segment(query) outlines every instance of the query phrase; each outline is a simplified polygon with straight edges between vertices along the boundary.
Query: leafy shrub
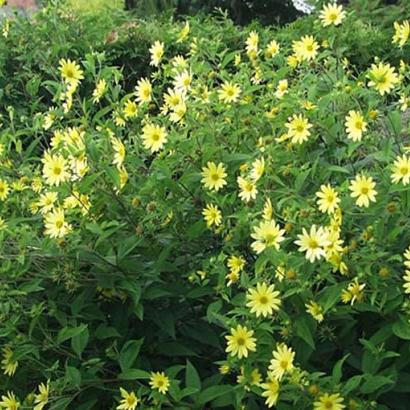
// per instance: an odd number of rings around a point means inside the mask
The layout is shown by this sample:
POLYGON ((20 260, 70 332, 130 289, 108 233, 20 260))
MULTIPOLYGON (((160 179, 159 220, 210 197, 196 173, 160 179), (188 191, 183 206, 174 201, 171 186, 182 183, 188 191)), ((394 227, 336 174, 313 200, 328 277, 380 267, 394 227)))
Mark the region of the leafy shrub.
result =
POLYGON ((151 14, 160 14, 172 8, 177 16, 186 15, 194 15, 199 12, 206 13, 211 13, 216 7, 227 11, 235 23, 245 25, 256 19, 265 24, 285 23, 294 20, 298 15, 297 9, 295 9, 291 0, 272 0, 268 1, 258 0, 157 0, 126 0, 126 7, 131 10, 136 10, 144 15, 151 14))
MULTIPOLYGON (((32 23, 14 20, 2 40, 3 126, 0 131, 1 156, 0 199, 1 283, 0 287, 1 407, 39 409, 201 409, 214 408, 257 409, 275 406, 279 409, 406 409, 410 391, 406 381, 410 373, 409 276, 409 177, 409 45, 404 24, 392 45, 392 26, 374 41, 389 52, 391 67, 384 55, 362 57, 355 48, 358 24, 355 12, 350 10, 339 26, 324 26, 316 14, 277 31, 254 26, 241 30, 223 15, 213 19, 188 19, 189 23, 128 21, 122 12, 80 18, 49 8, 32 23), (88 18, 102 25, 83 33, 88 18), (47 30, 55 34, 55 48, 48 47, 47 30), (76 34, 85 34, 74 48, 76 34), (354 66, 347 56, 359 59, 354 66), (120 23, 113 34, 113 22, 120 23)), ((377 30, 369 23, 363 23, 359 39, 377 30)))

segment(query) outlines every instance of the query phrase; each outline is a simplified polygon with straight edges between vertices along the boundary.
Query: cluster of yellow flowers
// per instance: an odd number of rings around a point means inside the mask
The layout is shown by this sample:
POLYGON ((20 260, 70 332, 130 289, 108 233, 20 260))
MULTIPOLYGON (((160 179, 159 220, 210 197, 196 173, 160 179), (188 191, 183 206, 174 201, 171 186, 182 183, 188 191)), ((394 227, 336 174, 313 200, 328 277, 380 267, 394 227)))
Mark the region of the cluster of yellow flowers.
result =
MULTIPOLYGON (((297 213, 301 220, 309 212, 302 208, 306 205, 326 220, 302 226, 292 238, 294 220, 287 218, 287 211, 273 203, 271 181, 276 159, 267 152, 271 144, 294 156, 322 132, 314 117, 319 101, 303 90, 292 95, 293 78, 280 78, 273 84, 264 85, 263 59, 283 58, 287 70, 301 70, 315 65, 323 47, 313 35, 305 35, 289 44, 290 55, 283 55, 286 46, 271 38, 263 51, 258 33, 252 30, 246 39, 243 52, 231 57, 240 73, 217 77, 215 70, 206 74, 210 78, 218 78, 212 86, 200 79, 202 67, 196 73, 189 58, 198 52, 196 40, 192 40, 188 55, 177 55, 167 60, 166 44, 156 40, 149 49, 153 76, 139 78, 134 89, 112 109, 112 120, 89 131, 86 125, 63 127, 58 121, 55 106, 43 115, 43 129, 53 133, 30 182, 23 178, 13 182, 8 178, 0 178, 0 201, 6 201, 13 191, 29 190, 31 212, 43 221, 44 235, 60 244, 75 231, 83 219, 95 221, 93 191, 88 184, 84 189, 81 183, 87 176, 99 173, 94 167, 90 147, 95 140, 109 148, 109 163, 117 182, 111 192, 116 199, 128 184, 130 167, 126 166, 130 148, 150 161, 173 156, 180 148, 175 141, 194 139, 184 127, 191 120, 197 125, 209 114, 225 116, 224 125, 235 121, 236 111, 230 118, 226 112, 254 102, 260 89, 270 97, 276 105, 265 104, 266 116, 273 124, 274 136, 259 136, 253 156, 240 157, 236 169, 231 160, 211 151, 205 155, 197 139, 201 164, 197 167, 195 175, 200 193, 206 198, 199 206, 205 223, 201 222, 208 235, 228 232, 224 238, 228 244, 232 238, 229 229, 232 225, 232 205, 250 212, 246 215, 248 248, 232 249, 224 261, 223 287, 227 292, 245 286, 241 309, 225 338, 228 361, 220 368, 223 374, 229 373, 231 360, 240 362, 238 383, 247 386, 259 386, 267 407, 275 407, 285 383, 292 380, 307 382, 306 373, 298 364, 295 350, 285 343, 275 342, 269 352, 270 360, 253 368, 249 375, 242 364, 266 344, 252 324, 270 322, 284 311, 286 296, 280 282, 297 274, 293 271, 287 271, 284 264, 277 263, 275 277, 260 275, 251 280, 243 279, 251 259, 263 263, 281 251, 289 256, 293 248, 308 268, 324 261, 337 273, 348 276, 346 235, 342 227, 348 206, 360 215, 378 203, 380 196, 391 194, 383 191, 382 179, 405 187, 410 184, 410 156, 405 149, 384 169, 381 176, 370 175, 371 171, 351 167, 351 176, 340 183, 322 181, 316 185, 312 195, 305 195, 297 213), (126 141, 118 131, 134 126, 137 131, 126 141), (243 54, 250 62, 249 70, 241 72, 243 54), (165 80, 163 90, 158 91, 157 81, 162 75, 165 80), (246 88, 245 76, 250 77, 251 87, 246 88), (228 189, 232 201, 225 207, 228 189), (195 110, 195 103, 200 103, 201 109, 195 110), (278 113, 284 114, 280 119, 275 119, 278 113), (245 322, 248 316, 255 322, 245 322)), ((349 147, 360 147, 377 128, 375 112, 362 110, 357 102, 352 102, 340 115, 343 141, 349 147)), ((371 89, 376 98, 382 99, 402 84, 404 68, 397 69, 388 63, 376 60, 366 72, 365 81, 357 86, 371 89)), ((85 74, 78 63, 69 59, 61 59, 59 67, 61 78, 60 102, 64 115, 72 115, 77 93, 85 74)), ((346 307, 364 301, 368 287, 362 276, 358 275, 347 281, 338 295, 346 307)), ((320 12, 319 19, 323 27, 340 26, 348 16, 341 5, 327 3, 320 12)), ((313 403, 314 410, 341 410, 345 408, 344 399, 339 393, 320 392, 313 403)), ((327 318, 328 308, 310 295, 300 306, 319 324, 327 318)), ((137 390, 129 391, 121 387, 117 410, 135 410, 144 399, 137 390)), ((96 78, 91 100, 93 107, 104 104, 113 86, 106 78, 96 78)), ((148 386, 157 394, 167 395, 172 382, 165 372, 152 372, 148 386)), ((20 365, 13 357, 12 346, 3 347, 1 367, 5 375, 12 377, 20 365)), ((410 34, 409 21, 395 22, 393 42, 402 48, 408 41, 410 34)), ((42 410, 49 401, 50 381, 38 385, 38 393, 31 398, 35 410, 42 410)), ((22 404, 12 391, 1 397, 0 409, 17 410, 22 404)), ((410 294, 410 248, 405 251, 404 293, 410 294)), ((190 25, 186 23, 175 42, 180 43, 190 38, 190 25)), ((402 93, 399 102, 402 111, 406 111, 410 100, 402 93)), ((208 277, 204 269, 196 272, 203 282, 208 277)), ((162 227, 170 223, 174 215, 170 210, 162 227)), ((214 129, 213 133, 223 138, 224 129, 214 129)), ((283 173, 287 178, 292 173, 285 168, 283 173)), ((0 157, 5 150, 0 143, 0 157)), ((350 173, 340 166, 339 171, 350 173)), ((4 222, 0 217, 0 229, 4 222)))
MULTIPOLYGON (((153 390, 156 390, 160 393, 164 395, 166 394, 168 390, 170 385, 170 381, 164 372, 152 372, 149 384, 153 390)), ((122 388, 120 388, 121 399, 119 405, 115 408, 118 410, 135 410, 140 400, 137 396, 133 391, 129 392, 122 388)))
MULTIPOLYGON (((33 410, 43 410, 47 404, 49 404, 50 387, 50 383, 48 380, 46 384, 42 383, 38 386, 38 394, 31 394, 27 397, 26 401, 31 405, 33 410)), ((9 391, 6 395, 1 395, 0 408, 6 410, 17 410, 22 407, 21 403, 14 393, 9 391)))

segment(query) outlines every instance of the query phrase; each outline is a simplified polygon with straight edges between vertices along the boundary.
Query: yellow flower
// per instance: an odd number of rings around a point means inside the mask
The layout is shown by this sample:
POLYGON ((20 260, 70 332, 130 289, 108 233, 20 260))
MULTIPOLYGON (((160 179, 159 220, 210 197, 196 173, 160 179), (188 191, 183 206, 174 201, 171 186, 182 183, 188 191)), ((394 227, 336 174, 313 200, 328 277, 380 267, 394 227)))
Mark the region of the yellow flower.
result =
POLYGON ((175 107, 174 107, 172 112, 169 117, 171 122, 178 123, 182 122, 183 119, 186 113, 187 109, 185 102, 182 102, 182 103, 175 107))
POLYGON ((157 67, 159 66, 161 60, 164 53, 164 43, 157 41, 156 40, 149 50, 151 55, 151 58, 150 65, 157 67))
POLYGON ((166 128, 158 125, 146 124, 142 130, 142 138, 143 144, 146 149, 150 149, 151 153, 154 153, 162 149, 164 145, 167 141, 167 133, 166 128))
POLYGON ((127 119, 131 118, 135 118, 138 114, 138 107, 135 101, 129 100, 125 103, 123 110, 124 116, 127 119))
POLYGON ((326 252, 324 248, 330 244, 327 233, 323 227, 316 228, 316 225, 312 225, 309 234, 304 227, 302 233, 298 235, 298 240, 294 242, 299 246, 299 251, 303 252, 306 251, 306 257, 312 264, 316 259, 320 259, 326 256, 326 252))
POLYGON ((227 345, 226 352, 231 354, 231 356, 236 356, 240 359, 243 357, 248 358, 248 351, 256 351, 256 338, 252 337, 255 331, 251 330, 248 330, 246 326, 237 325, 237 329, 231 328, 231 335, 224 336, 228 341, 227 345))
POLYGON ((35 395, 34 402, 36 404, 33 410, 42 410, 47 403, 48 403, 49 397, 49 381, 47 381, 47 384, 41 383, 38 387, 39 393, 35 395))
POLYGON ((408 248, 407 249, 404 254, 405 260, 404 265, 409 268, 410 268, 410 247, 408 248))
POLYGON ((20 403, 16 397, 15 396, 13 392, 8 392, 7 395, 2 395, 1 398, 0 407, 5 410, 18 410, 20 407, 20 403))
POLYGON ((338 196, 337 192, 328 184, 326 185, 321 185, 320 190, 315 194, 319 198, 317 202, 320 211, 324 213, 333 214, 337 209, 340 202, 340 198, 338 196))
POLYGON ((259 159, 256 159, 252 164, 252 169, 250 175, 253 181, 255 182, 259 180, 263 175, 265 170, 265 161, 263 157, 259 159))
POLYGON ((218 226, 220 225, 222 220, 222 216, 220 211, 217 206, 212 205, 208 204, 203 210, 202 213, 206 222, 208 227, 214 226, 212 225, 218 226))
POLYGON ((292 139, 292 143, 297 144, 295 143, 302 144, 305 140, 306 142, 311 134, 309 130, 313 125, 309 123, 308 119, 304 118, 302 114, 296 115, 294 113, 293 117, 289 118, 288 123, 285 124, 288 130, 287 136, 292 139))
POLYGON ((244 367, 242 366, 240 370, 241 371, 237 378, 238 385, 239 384, 243 384, 245 389, 249 392, 249 386, 259 386, 262 378, 262 376, 258 368, 253 369, 251 373, 249 374, 245 374, 244 371, 244 367))
POLYGON ((275 96, 279 99, 283 98, 283 97, 287 92, 288 94, 288 80, 286 79, 282 79, 284 80, 280 80, 277 86, 277 88, 275 92, 275 96))
POLYGON ((341 245, 343 244, 343 240, 340 239, 340 230, 333 230, 328 228, 326 229, 327 233, 327 238, 329 242, 329 244, 325 247, 326 255, 326 259, 329 260, 336 255, 342 253, 344 249, 341 245))
POLYGON ((168 88, 168 92, 164 94, 164 100, 166 108, 173 109, 174 109, 181 105, 184 101, 184 94, 181 90, 168 88))
POLYGON ((8 196, 10 191, 10 187, 7 181, 0 179, 0 200, 4 201, 7 197, 8 196))
POLYGON ((394 22, 394 26, 395 32, 392 42, 396 43, 400 46, 398 47, 403 47, 404 45, 408 40, 410 36, 410 24, 408 20, 406 20, 401 23, 401 25, 398 21, 394 22))
POLYGON ((126 152, 125 146, 121 140, 115 137, 111 137, 111 143, 115 153, 114 155, 113 164, 120 168, 123 163, 125 158, 126 152))
POLYGON ((121 189, 125 186, 128 181, 129 177, 128 173, 125 167, 123 166, 122 166, 117 170, 119 171, 120 185, 120 189, 121 189))
POLYGON ((314 410, 341 410, 345 408, 345 405, 341 404, 343 403, 343 399, 340 395, 339 393, 333 394, 331 395, 327 393, 321 395, 318 400, 314 402, 314 410))
POLYGON ((273 377, 280 381, 286 372, 288 373, 294 369, 293 361, 294 361, 295 352, 293 352, 291 348, 284 344, 280 344, 273 352, 273 357, 270 362, 269 369, 273 377))
POLYGON ((62 58, 59 62, 59 70, 63 79, 64 79, 66 83, 74 84, 78 84, 80 80, 84 78, 83 76, 83 72, 78 64, 74 61, 63 59, 62 58))
POLYGON ((307 304, 305 304, 306 310, 314 319, 320 323, 321 322, 324 320, 323 310, 321 306, 319 304, 312 300, 307 304))
POLYGON ((165 374, 164 372, 152 372, 151 375, 150 381, 149 383, 152 389, 157 389, 160 393, 164 394, 168 391, 170 384, 169 379, 165 374))
MULTIPOLYGON (((410 294, 410 270, 408 269, 405 270, 405 274, 403 277, 404 282, 406 282, 403 285, 406 294, 410 294)), ((404 264, 406 268, 410 268, 410 247, 408 248, 407 248, 404 254, 405 261, 404 264)))
POLYGON ((293 54, 293 55, 288 56, 286 60, 287 60, 287 64, 292 68, 296 68, 297 67, 301 60, 297 55, 293 54))
POLYGON ((13 353, 14 353, 9 346, 5 346, 2 350, 2 354, 3 358, 1 362, 1 367, 3 371, 4 374, 10 376, 10 377, 14 375, 17 369, 18 365, 18 361, 16 361, 12 360, 13 353))
POLYGON ((115 408, 118 410, 135 410, 138 404, 139 399, 137 397, 134 392, 128 393, 125 389, 121 388, 120 387, 120 391, 122 399, 119 405, 115 408))
POLYGON ((102 79, 98 81, 94 90, 93 91, 93 101, 94 103, 98 103, 101 99, 105 93, 107 89, 107 83, 105 79, 102 79))
POLYGON ((248 36, 245 43, 246 45, 246 51, 248 56, 252 59, 256 57, 258 53, 259 36, 257 32, 253 31, 251 31, 248 36))
POLYGON ((313 36, 303 36, 299 41, 293 41, 292 49, 297 59, 310 61, 316 57, 318 52, 319 46, 315 40, 313 36))
POLYGON ((59 154, 53 154, 46 152, 42 160, 43 164, 43 176, 47 184, 59 186, 62 183, 68 181, 70 176, 68 171, 67 162, 64 157, 59 154))
POLYGON ((378 64, 372 64, 371 68, 368 75, 369 81, 368 85, 375 88, 381 95, 388 93, 399 83, 399 78, 396 72, 394 67, 392 67, 387 63, 385 64, 381 62, 378 64))
POLYGON ((225 82, 218 91, 219 100, 227 104, 236 102, 240 96, 241 90, 240 86, 231 82, 225 82))
POLYGON ((320 13, 319 17, 322 21, 322 25, 325 27, 331 25, 336 25, 334 26, 340 25, 342 21, 346 16, 345 11, 344 12, 342 6, 338 6, 336 3, 332 4, 328 4, 323 6, 323 8, 320 13))
POLYGON ((187 68, 188 63, 184 56, 178 55, 176 55, 171 61, 172 66, 174 71, 177 72, 180 70, 187 68))
POLYGON ((401 111, 404 112, 407 110, 410 104, 410 98, 408 96, 402 95, 401 95, 399 100, 400 106, 401 111))
POLYGON ((276 378, 275 378, 270 375, 268 375, 268 379, 261 386, 264 390, 262 393, 262 397, 266 398, 265 404, 270 408, 275 405, 276 405, 278 399, 279 393, 279 383, 276 378))
POLYGON ((302 108, 308 111, 315 109, 318 106, 307 100, 305 100, 300 103, 301 108, 302 108))
POLYGON ((192 79, 192 74, 186 70, 184 70, 184 71, 176 76, 173 82, 174 88, 179 91, 185 93, 189 91, 191 87, 192 79))
POLYGON ((279 43, 275 40, 271 40, 267 46, 265 53, 266 57, 271 58, 273 57, 279 53, 280 47, 279 43))
POLYGON ((207 166, 202 168, 202 174, 201 172, 202 177, 203 177, 201 181, 208 189, 217 191, 227 184, 225 179, 227 175, 225 171, 225 167, 221 162, 217 165, 213 162, 208 161, 207 166))
POLYGON ((272 219, 273 215, 273 209, 272 204, 270 199, 268 198, 265 202, 263 209, 262 214, 263 219, 268 221, 272 219))
POLYGON ((137 85, 135 88, 137 97, 137 101, 141 104, 150 102, 152 99, 151 95, 152 91, 152 86, 149 80, 145 78, 141 78, 137 83, 137 85))
MULTIPOLYGON (((6 18, 2 29, 2 33, 5 38, 7 38, 9 34, 10 26, 10 19, 6 18)), ((4 4, 6 0, 1 0, 3 3, 4 4)))
MULTIPOLYGON (((52 108, 51 107, 50 112, 48 112, 44 117, 44 122, 43 126, 44 130, 46 130, 50 129, 54 122, 57 117, 56 114, 52 108)), ((1 151, 1 148, 0 150, 1 151)), ((1 155, 1 152, 0 153, 1 155)))
POLYGON ((371 201, 376 202, 377 191, 374 189, 376 185, 372 178, 373 177, 367 177, 363 175, 357 175, 355 179, 350 183, 349 190, 352 191, 350 195, 352 198, 356 198, 356 205, 360 207, 368 207, 371 201))
POLYGON ((279 298, 280 292, 275 290, 275 286, 273 284, 269 286, 265 283, 258 283, 255 288, 248 290, 246 297, 249 302, 245 305, 250 308, 250 313, 255 313, 256 317, 262 316, 267 317, 268 315, 272 315, 274 311, 278 311, 281 304, 281 300, 279 298))
POLYGON ((237 256, 233 255, 228 258, 227 266, 228 266, 232 272, 234 272, 238 273, 242 271, 245 265, 245 259, 241 256, 237 256))
POLYGON ((42 194, 41 194, 38 203, 37 201, 37 206, 41 208, 41 212, 42 214, 46 214, 52 210, 58 198, 58 196, 56 192, 46 192, 42 194))
POLYGON ((84 177, 89 170, 87 158, 84 153, 78 157, 70 156, 69 161, 70 159, 70 167, 72 174, 71 180, 78 180, 84 177))
POLYGON ((410 294, 410 270, 405 270, 405 276, 404 274, 403 279, 405 283, 403 285, 404 291, 406 294, 410 294))
POLYGON ((188 37, 190 30, 190 26, 188 21, 187 21, 181 31, 177 40, 177 43, 179 43, 183 41, 188 37))
POLYGON ((342 301, 345 303, 349 303, 349 301, 352 306, 356 301, 362 301, 364 297, 364 294, 363 289, 365 288, 366 284, 361 284, 359 283, 357 278, 355 278, 353 282, 350 283, 346 289, 342 291, 342 301))
POLYGON ((58 148, 63 144, 66 137, 65 132, 64 132, 60 130, 56 130, 53 135, 51 139, 51 147, 56 148, 58 148))
POLYGON ((253 181, 240 177, 237 177, 237 182, 241 191, 239 194, 239 196, 243 201, 248 202, 253 199, 255 199, 258 191, 257 190, 256 186, 253 181))
POLYGON ((280 243, 284 240, 285 229, 280 229, 280 227, 272 218, 271 220, 261 221, 258 226, 253 227, 254 232, 251 235, 251 237, 256 240, 251 244, 252 249, 258 254, 265 250, 266 248, 273 247, 278 251, 280 247, 280 243))
POLYGON ((77 150, 83 151, 85 148, 85 143, 84 138, 85 132, 75 127, 73 128, 68 128, 66 132, 63 133, 63 140, 66 145, 70 148, 77 150))
POLYGON ((56 209, 49 213, 45 217, 45 234, 53 238, 61 238, 68 234, 73 227, 65 221, 65 217, 63 209, 56 209))
POLYGON ((398 183, 402 180, 403 185, 407 185, 410 181, 410 157, 403 155, 402 157, 398 156, 393 165, 393 169, 392 170, 393 172, 391 176, 393 183, 398 183))
POLYGON ((351 110, 348 114, 345 119, 346 120, 345 124, 347 136, 354 141, 360 141, 362 138, 363 132, 365 132, 367 128, 367 122, 365 122, 363 117, 360 112, 351 110))
POLYGON ((226 277, 228 280, 227 285, 228 287, 235 283, 239 280, 239 272, 231 271, 226 276, 226 277))

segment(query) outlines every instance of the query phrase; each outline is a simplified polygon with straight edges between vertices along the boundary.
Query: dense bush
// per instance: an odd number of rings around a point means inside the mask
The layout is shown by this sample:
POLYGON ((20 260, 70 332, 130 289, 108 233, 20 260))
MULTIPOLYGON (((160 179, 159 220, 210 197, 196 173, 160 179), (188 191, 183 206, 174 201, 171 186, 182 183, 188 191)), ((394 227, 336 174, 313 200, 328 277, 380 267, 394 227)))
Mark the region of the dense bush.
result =
POLYGON ((328 24, 316 14, 277 31, 257 25, 241 30, 223 15, 210 19, 190 19, 186 22, 130 20, 121 12, 81 18, 65 11, 48 8, 31 22, 16 20, 4 26, 0 49, 3 126, 0 130, 0 201, 1 281, 0 285, 1 409, 38 409, 259 409, 275 406, 279 409, 406 409, 409 398, 410 282, 409 219, 410 205, 409 110, 409 43, 406 22, 379 29, 349 9, 339 25, 328 24), (378 46, 379 56, 360 48, 364 43, 378 46))
POLYGON ((172 9, 176 15, 191 15, 199 12, 208 13, 212 12, 216 7, 227 11, 235 23, 240 24, 249 24, 254 18, 265 24, 282 23, 292 21, 297 17, 298 13, 291 0, 271 0, 267 1, 261 0, 162 0, 126 0, 125 4, 128 10, 136 10, 144 14, 157 14, 172 9))

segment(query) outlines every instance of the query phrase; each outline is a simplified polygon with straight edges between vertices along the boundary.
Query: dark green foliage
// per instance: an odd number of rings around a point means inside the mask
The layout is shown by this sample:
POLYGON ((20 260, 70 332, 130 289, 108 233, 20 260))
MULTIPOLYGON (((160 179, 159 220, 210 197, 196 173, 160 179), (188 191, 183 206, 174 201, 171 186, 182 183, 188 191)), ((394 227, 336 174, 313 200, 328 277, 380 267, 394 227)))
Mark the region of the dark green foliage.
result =
POLYGON ((127 9, 136 9, 144 14, 157 14, 170 9, 174 9, 176 16, 187 15, 192 15, 199 12, 204 13, 211 13, 217 8, 228 11, 229 15, 235 23, 243 25, 247 24, 256 19, 263 24, 285 23, 293 20, 298 16, 298 12, 293 6, 291 0, 254 0, 250 1, 244 0, 126 0, 126 5, 127 9))

